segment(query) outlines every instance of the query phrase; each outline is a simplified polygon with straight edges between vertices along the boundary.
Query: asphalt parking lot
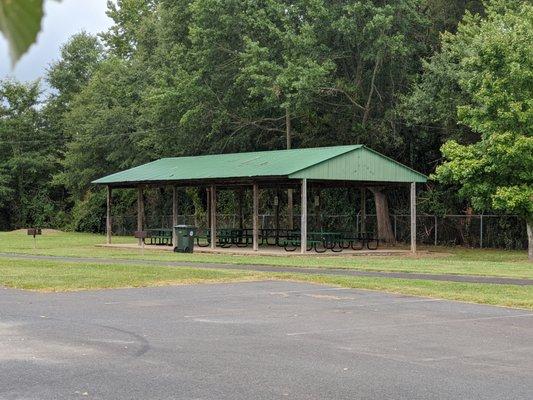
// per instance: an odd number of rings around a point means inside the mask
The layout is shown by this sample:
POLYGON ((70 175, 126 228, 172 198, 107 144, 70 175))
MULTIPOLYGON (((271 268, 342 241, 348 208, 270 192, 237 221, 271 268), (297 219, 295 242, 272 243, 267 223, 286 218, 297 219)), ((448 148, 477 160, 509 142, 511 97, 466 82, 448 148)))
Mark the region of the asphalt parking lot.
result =
POLYGON ((405 399, 533 399, 533 313, 527 311, 299 283, 261 282, 60 293, 38 293, 0 288, 0 399, 405 399))

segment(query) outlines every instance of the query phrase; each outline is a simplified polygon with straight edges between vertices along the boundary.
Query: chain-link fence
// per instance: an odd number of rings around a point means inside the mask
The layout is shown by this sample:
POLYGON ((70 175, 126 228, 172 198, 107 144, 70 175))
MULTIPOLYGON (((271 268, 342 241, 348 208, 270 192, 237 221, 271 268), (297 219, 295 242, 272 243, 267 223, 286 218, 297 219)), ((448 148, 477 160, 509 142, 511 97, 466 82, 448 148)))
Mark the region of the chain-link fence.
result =
MULTIPOLYGON (((456 245, 481 248, 527 249, 527 238, 525 222, 517 216, 509 215, 417 215, 417 241, 422 244, 451 246, 456 245)), ((308 230, 334 230, 359 232, 361 225, 361 216, 357 214, 321 214, 319 219, 315 214, 308 214, 308 230)), ((410 216, 406 214, 391 215, 391 222, 397 242, 408 242, 410 237, 410 216)), ((137 218, 134 214, 124 216, 113 216, 113 233, 117 235, 132 235, 137 227, 137 218)), ((172 228, 172 215, 153 216, 147 215, 145 219, 145 228, 172 228)), ((200 215, 178 215, 178 224, 189 224, 201 227, 207 227, 207 221, 205 213, 200 215)), ((233 214, 217 214, 217 223, 218 227, 238 228, 240 224, 238 216, 233 214)), ((260 227, 267 228, 274 228, 276 224, 274 215, 268 214, 259 215, 260 227)), ((366 215, 365 226, 367 232, 376 232, 377 223, 375 215, 366 215)), ((286 216, 279 215, 279 227, 288 227, 288 222, 286 216)), ((252 226, 251 216, 245 216, 243 223, 244 228, 252 226)), ((294 227, 298 228, 300 224, 300 215, 294 215, 294 227)), ((101 232, 105 232, 105 219, 102 219, 101 232)))

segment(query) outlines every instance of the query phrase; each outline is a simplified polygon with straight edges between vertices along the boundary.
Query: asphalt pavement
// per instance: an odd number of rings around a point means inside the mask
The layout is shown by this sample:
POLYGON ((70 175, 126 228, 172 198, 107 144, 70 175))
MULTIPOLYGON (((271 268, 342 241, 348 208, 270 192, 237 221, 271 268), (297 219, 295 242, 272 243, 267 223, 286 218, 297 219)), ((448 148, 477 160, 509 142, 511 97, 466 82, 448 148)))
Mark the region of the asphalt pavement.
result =
POLYGON ((259 282, 73 292, 69 293, 40 293, 0 288, 0 399, 247 399, 454 399, 533 399, 533 312, 457 302, 290 282, 259 282))

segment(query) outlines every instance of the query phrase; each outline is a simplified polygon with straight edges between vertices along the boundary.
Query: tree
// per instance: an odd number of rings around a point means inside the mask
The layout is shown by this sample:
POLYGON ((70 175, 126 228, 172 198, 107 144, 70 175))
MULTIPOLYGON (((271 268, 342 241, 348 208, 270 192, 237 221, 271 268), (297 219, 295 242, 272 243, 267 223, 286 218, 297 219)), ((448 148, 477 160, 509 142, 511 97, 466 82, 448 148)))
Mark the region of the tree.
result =
POLYGON ((62 46, 60 59, 49 66, 45 78, 52 90, 44 104, 42 112, 46 129, 53 131, 64 140, 58 144, 64 152, 66 143, 70 140, 72 132, 65 129, 64 122, 64 117, 70 109, 75 97, 86 87, 97 67, 104 57, 104 51, 98 37, 82 32, 72 36, 66 44, 62 46))
POLYGON ((64 169, 57 177, 56 181, 66 186, 74 200, 82 199, 92 180, 109 172, 131 167, 135 163, 147 161, 144 154, 137 151, 136 145, 144 138, 137 129, 137 108, 143 87, 140 72, 131 66, 130 62, 112 58, 101 63, 90 81, 74 99, 69 110, 64 117, 64 126, 71 136, 63 163, 64 169))
POLYGON ((64 110, 68 109, 69 105, 75 95, 79 93, 88 83, 94 71, 103 58, 104 54, 103 47, 97 37, 84 32, 81 32, 71 36, 67 43, 62 46, 60 59, 49 66, 46 76, 46 80, 54 91, 51 97, 52 102, 58 102, 64 110))
POLYGON ((6 80, 0 82, 0 223, 6 227, 24 227, 32 224, 47 225, 54 224, 57 208, 54 190, 50 183, 53 175, 59 167, 56 148, 57 139, 52 132, 43 129, 39 105, 40 86, 38 82, 25 84, 14 81, 6 80))
POLYGON ((480 140, 472 144, 460 144, 456 141, 450 141, 441 148, 446 162, 437 168, 435 177, 442 182, 460 184, 459 194, 470 200, 474 208, 481 211, 490 209, 499 210, 520 215, 526 222, 529 241, 529 259, 533 262, 533 112, 532 108, 533 84, 533 5, 523 2, 506 2, 500 0, 487 3, 485 18, 467 13, 456 34, 444 34, 442 52, 457 61, 451 66, 456 72, 458 86, 468 94, 469 101, 458 108, 458 120, 480 135, 480 140))
POLYGON ((114 1, 108 0, 107 5, 108 9, 107 16, 114 21, 114 25, 107 31, 100 35, 112 53, 116 56, 123 58, 131 58, 137 49, 141 36, 144 36, 144 22, 154 14, 155 8, 158 0, 122 0, 114 1))

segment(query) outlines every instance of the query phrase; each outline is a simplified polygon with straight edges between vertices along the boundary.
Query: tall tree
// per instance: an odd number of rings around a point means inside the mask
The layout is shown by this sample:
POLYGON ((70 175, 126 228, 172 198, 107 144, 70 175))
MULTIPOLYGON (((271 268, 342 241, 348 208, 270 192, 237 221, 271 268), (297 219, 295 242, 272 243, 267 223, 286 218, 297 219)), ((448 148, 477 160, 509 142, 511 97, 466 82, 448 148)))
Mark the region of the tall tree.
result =
POLYGON ((82 199, 84 193, 89 187, 92 180, 109 172, 131 167, 135 163, 147 161, 144 154, 138 152, 136 148, 137 143, 142 140, 144 132, 137 131, 138 104, 142 90, 142 74, 127 61, 111 58, 101 63, 90 82, 75 98, 69 111, 65 114, 64 121, 65 128, 73 137, 69 143, 64 161, 64 171, 57 176, 57 181, 65 185, 75 199, 82 199))
POLYGON ((57 139, 52 132, 42 129, 42 118, 39 111, 40 103, 39 99, 40 93, 39 82, 25 84, 9 80, 0 81, 0 219, 0 223, 6 227, 22 227, 34 224, 45 225, 53 224, 56 209, 53 190, 50 184, 53 175, 57 170, 59 166, 57 159, 57 139))
POLYGON ((54 131, 56 135, 62 137, 63 143, 58 143, 58 147, 62 145, 62 150, 71 137, 71 132, 65 130, 64 121, 65 114, 70 110, 74 99, 89 82, 95 70, 104 57, 103 47, 97 37, 82 32, 72 36, 67 43, 62 46, 60 59, 54 62, 49 66, 45 78, 52 90, 43 106, 43 116, 46 129, 54 131))
POLYGON ((480 140, 472 144, 461 144, 451 140, 443 146, 442 151, 447 161, 437 169, 436 177, 443 182, 457 183, 461 186, 459 194, 471 201, 473 207, 481 211, 493 209, 521 215, 526 221, 529 240, 529 259, 533 262, 533 111, 532 107, 533 85, 533 5, 524 2, 495 0, 487 3, 485 18, 467 13, 456 34, 446 34, 443 38, 443 54, 447 54, 449 59, 457 61, 450 66, 456 71, 457 83, 468 96, 468 101, 458 107, 458 120, 480 135, 480 140))

